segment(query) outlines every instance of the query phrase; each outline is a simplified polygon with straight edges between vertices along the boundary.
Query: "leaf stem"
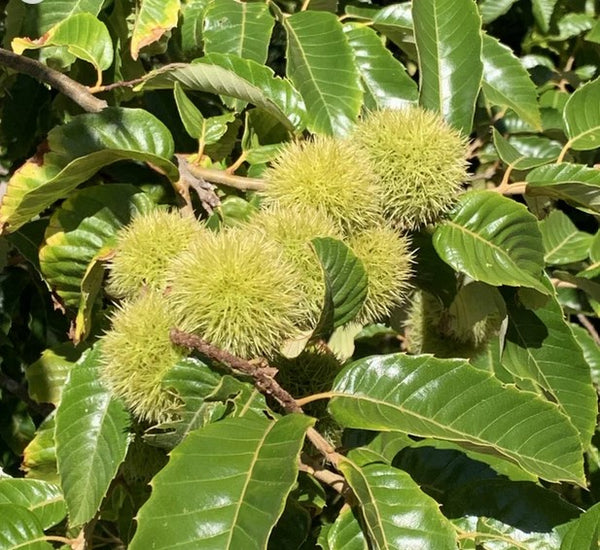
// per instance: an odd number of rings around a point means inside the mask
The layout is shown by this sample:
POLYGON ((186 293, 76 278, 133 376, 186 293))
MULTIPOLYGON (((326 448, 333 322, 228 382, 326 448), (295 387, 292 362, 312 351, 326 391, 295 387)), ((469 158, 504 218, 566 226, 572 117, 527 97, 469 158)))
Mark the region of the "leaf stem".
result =
POLYGON ((228 186, 243 191, 253 190, 254 191, 263 191, 266 187, 265 179, 251 178, 242 176, 238 176, 230 174, 225 171, 201 167, 191 162, 188 166, 190 171, 194 176, 199 177, 209 182, 228 186))
POLYGON ((571 140, 570 140, 565 143, 556 161, 557 164, 563 162, 565 156, 568 151, 571 147, 572 143, 571 140))
POLYGON ((323 392, 321 393, 313 394, 300 399, 296 399, 297 404, 302 407, 312 402, 322 399, 329 399, 336 395, 332 392, 323 392))
POLYGON ((47 83, 52 87, 71 99, 87 112, 99 112, 109 105, 105 101, 94 97, 86 87, 63 74, 46 66, 38 61, 23 56, 2 48, 0 48, 0 65, 6 66, 20 73, 28 75, 39 81, 47 83))

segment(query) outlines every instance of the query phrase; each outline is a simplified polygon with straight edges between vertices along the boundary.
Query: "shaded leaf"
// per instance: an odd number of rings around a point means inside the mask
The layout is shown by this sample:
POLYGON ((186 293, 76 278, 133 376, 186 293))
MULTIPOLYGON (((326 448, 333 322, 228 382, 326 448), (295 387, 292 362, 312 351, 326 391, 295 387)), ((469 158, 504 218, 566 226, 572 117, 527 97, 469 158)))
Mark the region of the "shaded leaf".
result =
POLYGON ((25 49, 37 49, 49 46, 63 46, 76 57, 92 64, 96 70, 97 76, 97 87, 102 83, 102 71, 108 69, 112 63, 114 54, 111 38, 106 26, 93 15, 89 13, 78 13, 60 22, 37 40, 32 40, 28 38, 17 38, 12 41, 12 47, 16 54, 22 54, 25 49))
POLYGON ((325 550, 368 550, 369 546, 354 512, 351 508, 346 506, 340 512, 334 523, 329 526, 322 527, 318 542, 320 546, 325 550))
POLYGON ((600 79, 597 79, 584 85, 575 91, 569 98, 565 105, 563 114, 566 132, 569 139, 568 145, 575 150, 589 150, 597 148, 600 144, 600 79))
POLYGON ((482 39, 482 50, 483 72, 482 89, 487 99, 491 104, 510 108, 517 113, 520 117, 538 130, 541 130, 541 118, 537 100, 536 88, 528 73, 519 60, 508 47, 502 44, 496 39, 484 33, 482 39))
POLYGON ((80 351, 75 348, 71 342, 67 342, 53 347, 43 351, 40 359, 28 366, 25 372, 29 393, 32 398, 40 403, 51 403, 55 405, 59 404, 63 388, 67 378, 69 371, 80 355, 80 351))
POLYGON ((49 543, 42 540, 44 535, 41 523, 33 513, 24 507, 12 504, 6 504, 0 503, 0 548, 7 550, 52 550, 53 546, 49 543))
POLYGON ((555 151, 551 151, 551 154, 546 157, 538 155, 530 156, 520 151, 497 131, 496 128, 492 128, 493 142, 496 149, 501 160, 509 166, 516 170, 528 170, 551 162, 557 158, 560 150, 554 155, 555 151))
POLYGON ((286 54, 287 60, 287 75, 299 91, 305 102, 307 114, 307 126, 312 133, 347 135, 358 116, 362 102, 362 93, 358 71, 355 65, 353 53, 344 33, 342 25, 333 13, 321 12, 299 12, 285 19, 284 24, 288 37, 286 54))
POLYGON ((367 294, 367 275, 362 263, 343 242, 332 238, 314 238, 311 242, 318 257, 324 272, 326 288, 325 306, 318 326, 329 333, 330 327, 337 328, 353 320, 362 307, 367 294))
POLYGON ((204 57, 191 64, 178 63, 165 66, 147 74, 144 82, 141 86, 145 89, 172 89, 175 82, 180 82, 185 89, 199 90, 240 99, 263 109, 280 121, 286 128, 299 130, 303 128, 304 105, 299 94, 287 80, 276 77, 271 69, 250 60, 244 60, 231 55, 214 54, 204 57))
POLYGON ((485 24, 489 23, 508 12, 516 0, 483 0, 478 5, 482 18, 482 22, 485 24))
POLYGON ((588 331, 581 326, 571 323, 570 327, 577 342, 583 351, 584 357, 590 368, 592 379, 595 385, 600 385, 600 347, 592 337, 588 331))
POLYGON ((364 517, 369 537, 377 549, 416 548, 427 550, 450 550, 456 548, 456 533, 449 521, 441 514, 437 502, 423 492, 407 473, 384 464, 372 464, 362 467, 357 466, 349 460, 340 460, 338 466, 361 504, 361 511, 364 517))
POLYGON ((526 176, 527 186, 527 194, 533 196, 543 195, 555 199, 560 199, 573 205, 592 209, 600 212, 600 171, 583 165, 567 163, 558 163, 539 167, 533 170, 526 176))
POLYGON ((433 244, 440 257, 457 271, 462 271, 474 279, 493 285, 526 286, 537 290, 545 294, 549 292, 539 280, 543 269, 543 245, 536 218, 523 206, 510 199, 488 191, 465 193, 459 200, 458 205, 449 220, 439 227, 434 233, 433 244))
POLYGON ((173 451, 168 465, 153 479, 153 493, 138 515, 138 528, 130 546, 131 550, 150 547, 171 549, 176 539, 180 548, 199 549, 209 548, 232 549, 261 549, 265 547, 270 532, 284 508, 286 497, 293 487, 298 471, 297 460, 307 428, 315 421, 303 415, 288 415, 275 422, 266 418, 248 417, 226 419, 193 432, 173 451), (182 492, 182 482, 187 489, 182 492))
POLYGON ((85 188, 74 193, 54 211, 47 229, 45 242, 40 251, 40 263, 42 272, 46 280, 68 306, 78 307, 82 299, 82 283, 87 270, 98 254, 108 252, 115 243, 116 234, 120 228, 130 223, 134 216, 148 212, 155 207, 150 198, 137 187, 127 184, 113 184, 85 188))
POLYGON ((0 223, 5 231, 14 231, 57 200, 63 198, 78 185, 88 179, 102 167, 120 160, 137 160, 150 163, 165 173, 173 180, 178 179, 178 170, 170 161, 174 151, 173 139, 167 127, 148 112, 140 109, 115 108, 105 108, 99 113, 78 115, 66 124, 54 128, 48 135, 49 151, 41 158, 35 156, 18 169, 10 180, 0 208, 0 223))
POLYGON ((462 359, 438 359, 431 356, 408 356, 401 353, 384 356, 375 356, 359 360, 345 367, 337 377, 332 391, 334 396, 329 403, 329 410, 337 421, 346 427, 385 431, 398 431, 424 437, 433 437, 457 442, 467 447, 474 447, 512 461, 528 472, 546 479, 559 479, 582 483, 581 443, 577 432, 568 419, 551 403, 510 387, 505 387, 492 376, 473 367, 462 359))
POLYGON ((204 14, 211 0, 189 0, 182 5, 182 21, 179 27, 181 35, 182 49, 185 54, 192 57, 200 53, 202 49, 202 45, 203 41, 202 36, 204 14))
POLYGON ((120 464, 124 460, 129 442, 128 430, 130 419, 127 410, 102 385, 99 380, 100 349, 98 345, 88 351, 70 372, 56 416, 56 450, 58 467, 65 499, 69 513, 69 523, 73 526, 80 525, 90 520, 96 513, 120 464))
POLYGON ((379 10, 372 15, 373 24, 375 29, 383 34, 400 47, 405 49, 408 43, 414 42, 413 34, 413 21, 410 2, 403 2, 387 6, 379 10))
POLYGON ((554 210, 543 220, 539 224, 545 251, 544 259, 546 263, 554 265, 560 265, 572 263, 586 259, 588 256, 588 252, 592 239, 592 235, 578 230, 567 215, 558 210, 554 210))
POLYGON ((235 55, 241 58, 248 59, 261 63, 265 63, 271 34, 274 24, 274 20, 269 11, 268 3, 244 3, 233 0, 218 0, 210 3, 204 14, 203 30, 204 48, 206 54, 218 53, 235 55))
POLYGON ((439 112, 449 123, 467 135, 471 132, 476 99, 480 89, 483 70, 481 59, 482 46, 481 29, 481 20, 475 3, 471 0, 421 0, 412 4, 415 38, 419 58, 420 80, 420 102, 425 108, 439 112))
POLYGON ((346 24, 343 28, 349 43, 354 52, 355 61, 365 92, 365 105, 367 109, 399 108, 411 104, 415 104, 418 100, 418 91, 416 82, 409 77, 404 67, 383 44, 379 36, 369 27, 359 24, 346 24))
POLYGON ((532 12, 535 19, 542 31, 546 33, 549 30, 550 22, 557 0, 532 0, 532 12))
POLYGON ((131 57, 136 61, 142 48, 157 41, 168 31, 177 25, 180 6, 180 0, 141 0, 140 7, 136 14, 130 48, 131 57))
POLYGON ((16 478, 18 479, 2 478, 0 482, 0 504, 10 504, 24 507, 35 515, 43 529, 47 529, 60 522, 66 515, 66 506, 60 488, 54 484, 39 480, 16 478))

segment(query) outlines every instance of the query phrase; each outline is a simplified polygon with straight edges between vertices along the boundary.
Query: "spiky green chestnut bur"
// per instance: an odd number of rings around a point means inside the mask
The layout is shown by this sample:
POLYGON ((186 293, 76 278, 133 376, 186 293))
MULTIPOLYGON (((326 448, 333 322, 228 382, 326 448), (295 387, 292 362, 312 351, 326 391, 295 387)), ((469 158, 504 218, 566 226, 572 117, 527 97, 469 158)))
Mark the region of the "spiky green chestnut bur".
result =
POLYGON ((301 307, 305 301, 301 292, 301 279, 292 263, 285 258, 281 247, 262 232, 245 228, 227 228, 218 233, 206 232, 192 242, 189 248, 174 260, 169 271, 170 300, 194 332, 213 344, 241 357, 271 356, 279 347, 283 341, 297 334, 296 324, 308 314, 301 307))
POLYGON ((325 284, 323 272, 318 259, 310 244, 312 239, 319 237, 330 237, 338 239, 342 239, 342 233, 338 225, 321 210, 295 206, 284 208, 277 204, 260 212, 250 220, 251 225, 263 231, 267 237, 281 245, 285 256, 296 268, 301 277, 301 287, 302 295, 306 301, 302 307, 309 313, 304 324, 300 327, 302 330, 314 328, 320 317, 325 293, 325 284))
POLYGON ((436 221, 454 205, 466 176, 466 140, 437 114, 419 107, 411 107, 399 110, 385 110, 373 112, 356 126, 353 137, 367 153, 378 179, 384 216, 400 229, 412 230, 436 221))
POLYGON ((409 239, 388 225, 382 223, 351 235, 348 243, 353 252, 362 262, 368 277, 367 296, 362 308, 357 317, 357 321, 363 324, 379 321, 388 316, 394 307, 402 304, 410 287, 409 282, 411 275, 412 256, 409 239))
POLYGON ((115 253, 111 261, 108 290, 112 294, 118 297, 135 297, 143 287, 160 290, 164 290, 167 267, 173 258, 186 249, 193 237, 205 229, 195 218, 175 210, 171 211, 158 209, 136 217, 130 224, 119 231, 115 253))
POLYGON ((112 328, 102 337, 102 353, 103 363, 101 371, 102 379, 115 395, 121 398, 139 420, 155 423, 167 420, 176 398, 164 390, 160 385, 164 376, 185 354, 184 350, 173 345, 168 334, 173 327, 186 328, 176 312, 162 293, 149 290, 140 294, 136 299, 126 301, 119 306, 112 315, 112 328))
POLYGON ((369 226, 380 214, 380 199, 377 189, 375 176, 366 153, 352 141, 329 137, 316 136, 312 140, 290 143, 284 147, 269 169, 265 173, 266 189, 263 193, 264 200, 267 205, 276 204, 283 208, 302 207, 322 210, 335 222, 343 228, 357 228, 369 226))

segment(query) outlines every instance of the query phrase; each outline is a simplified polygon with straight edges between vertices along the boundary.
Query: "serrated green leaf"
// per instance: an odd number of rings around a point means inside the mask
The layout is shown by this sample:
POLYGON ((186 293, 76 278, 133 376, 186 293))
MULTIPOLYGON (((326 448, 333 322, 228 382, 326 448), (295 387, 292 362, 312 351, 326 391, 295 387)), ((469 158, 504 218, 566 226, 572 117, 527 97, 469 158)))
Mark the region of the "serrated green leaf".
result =
POLYGON ((124 460, 129 442, 128 432, 130 420, 129 414, 121 402, 117 401, 99 382, 100 348, 97 344, 93 349, 89 350, 70 372, 56 416, 56 449, 58 468, 65 499, 69 513, 69 525, 78 526, 90 520, 96 513, 120 464, 124 460))
POLYGON ((165 390, 176 393, 182 404, 173 411, 174 419, 155 425, 145 434, 144 439, 154 445, 167 448, 173 448, 185 438, 191 431, 222 418, 227 411, 227 404, 216 400, 207 401, 207 397, 212 394, 220 383, 221 375, 198 359, 190 357, 181 360, 163 378, 162 384, 165 390))
POLYGON ((297 461, 307 428, 315 421, 303 415, 288 415, 276 421, 255 417, 226 419, 193 432, 173 451, 168 465, 154 478, 152 495, 138 513, 138 527, 130 546, 131 550, 145 549, 149 547, 171 549, 175 540, 181 549, 263 549, 266 545, 269 534, 284 509, 285 501, 295 482, 298 470, 297 461))
POLYGON ((516 463, 527 472, 549 480, 568 480, 579 484, 583 484, 582 450, 578 432, 555 405, 532 395, 503 385, 489 374, 477 369, 460 359, 438 359, 431 356, 407 356, 402 353, 361 359, 344 368, 334 383, 329 409, 336 421, 346 427, 383 431, 397 431, 424 437, 433 437, 457 442, 466 447, 475 447, 516 463))
POLYGON ((588 331, 581 326, 571 323, 570 327, 577 342, 582 350, 585 359, 590 369, 592 379, 595 385, 600 385, 600 348, 588 331))
POLYGON ((79 184, 87 180, 102 167, 120 160, 136 160, 149 163, 161 170, 173 181, 178 180, 178 170, 170 161, 174 151, 173 138, 165 125, 147 111, 114 107, 105 109, 99 113, 79 115, 63 126, 56 126, 48 135, 49 152, 41 158, 33 157, 17 170, 10 180, 0 208, 0 223, 5 231, 14 231, 56 201, 64 197, 79 184))
POLYGON ((81 352, 75 348, 71 342, 67 342, 42 351, 42 357, 27 367, 25 373, 28 386, 29 394, 33 399, 40 403, 51 403, 55 405, 59 404, 63 388, 69 372, 71 368, 80 356, 81 352))
POLYGON ((441 514, 437 503, 423 492, 407 473, 384 464, 370 464, 361 468, 348 459, 339 462, 338 467, 359 500, 369 536, 375 547, 379 549, 391 549, 417 547, 423 550, 452 550, 456 548, 456 533, 449 521, 441 514))
POLYGON ((532 0, 532 13, 540 29, 545 33, 549 31, 550 22, 557 0, 532 0))
POLYGON ((547 294, 549 290, 539 281, 543 268, 543 245, 536 218, 523 206, 510 199, 488 191, 464 193, 451 217, 434 232, 433 244, 440 257, 457 271, 462 271, 474 279, 493 285, 525 286, 547 294))
POLYGON ((383 34, 393 42, 402 48, 406 48, 409 42, 414 42, 413 31, 413 22, 411 10, 411 2, 402 2, 387 6, 377 11, 372 16, 373 25, 375 29, 383 34))
POLYGON ((178 111, 187 133, 192 137, 199 140, 205 145, 209 145, 218 142, 221 137, 227 132, 228 124, 235 119, 235 115, 231 113, 208 118, 204 118, 200 111, 188 97, 183 90, 179 82, 175 82, 174 87, 174 95, 178 111))
POLYGON ((526 175, 527 187, 527 194, 533 196, 547 196, 551 198, 563 200, 573 205, 600 211, 600 171, 583 165, 567 163, 560 163, 538 167, 526 175))
POLYGON ((130 223, 134 216, 148 212, 155 207, 151 200, 135 186, 127 184, 112 184, 85 188, 71 195, 52 215, 46 233, 46 240, 40 251, 40 265, 45 278, 67 305, 75 307, 80 305, 82 298, 82 285, 85 274, 97 255, 103 251, 107 252, 114 243, 116 235, 120 228, 130 223))
POLYGON ((66 515, 66 508, 62 492, 57 485, 40 480, 17 478, 18 479, 2 478, 0 482, 0 504, 10 504, 24 507, 35 515, 43 529, 47 529, 60 522, 66 515))
POLYGON ((492 128, 492 132, 493 142, 500 158, 504 163, 516 170, 528 170, 551 162, 557 158, 560 152, 560 148, 558 153, 547 158, 540 158, 536 156, 529 156, 520 151, 497 131, 496 128, 492 128))
POLYGON ((271 69, 250 60, 244 60, 231 55, 213 54, 201 58, 191 64, 178 63, 165 66, 147 74, 141 88, 146 89, 172 89, 175 82, 180 82, 185 89, 199 90, 231 97, 248 102, 267 111, 284 125, 288 129, 303 130, 304 105, 298 92, 287 80, 276 77, 271 69))
POLYGON ((545 251, 544 259, 547 264, 556 265, 562 265, 584 260, 588 257, 588 253, 592 240, 592 235, 578 230, 567 215, 558 210, 554 210, 543 220, 539 224, 545 251))
POLYGON ((244 3, 233 0, 213 0, 204 13, 203 32, 205 54, 219 53, 236 55, 241 58, 252 60, 262 64, 266 61, 271 33, 274 25, 274 20, 269 11, 268 3, 244 3))
POLYGON ((550 529, 546 532, 537 532, 533 530, 524 530, 518 529, 511 524, 504 523, 492 517, 485 517, 473 518, 473 516, 467 516, 471 519, 476 519, 473 526, 470 530, 475 534, 472 541, 477 544, 477 548, 494 548, 494 550, 557 550, 561 538, 555 529, 550 529))
POLYGON ((417 103, 418 99, 418 91, 416 82, 409 77, 404 67, 391 53, 384 45, 375 31, 365 25, 353 23, 344 25, 343 29, 350 45, 354 52, 355 61, 365 92, 365 108, 372 110, 390 108, 398 108, 417 103))
POLYGON ((137 60, 141 49, 146 46, 155 42, 161 38, 163 34, 177 25, 180 7, 180 0, 141 0, 139 9, 136 13, 130 47, 131 58, 137 60))
POLYGON ((483 70, 482 89, 488 101, 494 105, 511 108, 524 120, 537 129, 541 131, 541 117, 537 99, 537 94, 535 86, 526 70, 510 48, 502 44, 496 39, 484 33, 482 39, 482 52, 483 70))
POLYGON ((23 451, 23 455, 22 468, 25 472, 26 477, 32 479, 39 479, 53 483, 60 483, 56 465, 56 452, 54 439, 55 425, 55 411, 53 411, 42 423, 38 428, 34 437, 23 451))
POLYGON ((60 22, 35 41, 29 38, 15 38, 12 42, 12 47, 16 54, 22 54, 25 49, 37 49, 50 46, 66 47, 69 52, 76 57, 92 64, 96 70, 97 76, 96 87, 102 84, 102 71, 108 69, 112 63, 114 54, 111 37, 105 25, 90 13, 77 13, 60 22))
POLYGON ((42 526, 35 514, 24 507, 13 504, 6 504, 0 503, 0 547, 4 550, 52 550, 53 546, 49 543, 43 540, 44 535, 42 526))
POLYGON ((189 0, 182 5, 182 22, 179 27, 181 34, 182 51, 190 57, 194 57, 201 52, 203 43, 202 32, 203 28, 204 14, 211 0, 189 0))
POLYGON ((474 0, 421 0, 412 4, 415 38, 419 58, 420 80, 420 102, 423 107, 440 113, 446 121, 467 135, 470 134, 475 108, 475 102, 480 90, 483 71, 483 64, 481 60, 482 45, 481 30, 481 20, 474 0))
POLYGON ((369 546, 354 512, 351 508, 346 506, 340 512, 334 523, 328 526, 324 526, 321 531, 318 542, 321 547, 325 550, 368 550, 369 546))
POLYGON ((595 504, 584 513, 577 519, 570 523, 568 528, 563 537, 560 550, 597 550, 600 539, 600 504, 595 504))
POLYGON ((478 5, 482 17, 482 21, 485 25, 489 23, 508 12, 516 0, 483 0, 478 5))
POLYGON ((344 33, 342 25, 333 13, 321 12, 299 12, 285 19, 284 24, 288 38, 286 54, 287 60, 287 75, 302 95, 306 106, 308 129, 314 133, 340 135, 346 135, 356 121, 362 104, 362 93, 359 74, 354 61, 353 53, 344 33))
POLYGON ((539 394, 556 403, 561 411, 570 418, 574 426, 579 430, 581 439, 585 447, 590 442, 596 423, 597 407, 596 393, 591 383, 591 374, 582 352, 563 317, 561 307, 555 299, 551 298, 546 305, 533 311, 512 303, 509 310, 509 319, 502 364, 515 378, 518 385, 521 379, 532 379, 539 394))
POLYGON ((597 79, 584 85, 576 90, 570 97, 565 105, 563 115, 566 132, 569 139, 568 145, 575 150, 589 150, 594 149, 600 146, 600 79, 597 79))
POLYGON ((326 333, 351 321, 352 321, 361 308, 366 298, 367 292, 367 274, 361 262, 343 242, 332 238, 315 238, 311 242, 323 269, 325 278, 326 289, 325 304, 321 318, 318 324, 326 333))

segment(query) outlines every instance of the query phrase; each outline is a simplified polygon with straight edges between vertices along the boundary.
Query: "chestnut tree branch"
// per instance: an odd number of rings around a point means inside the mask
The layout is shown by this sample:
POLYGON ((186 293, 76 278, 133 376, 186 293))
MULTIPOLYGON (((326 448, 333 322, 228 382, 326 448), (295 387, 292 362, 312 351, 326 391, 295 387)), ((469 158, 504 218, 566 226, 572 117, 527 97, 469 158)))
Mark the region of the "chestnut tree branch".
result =
POLYGON ((28 75, 39 81, 44 82, 71 99, 87 112, 98 112, 107 107, 106 101, 94 97, 85 86, 68 77, 64 74, 52 69, 37 61, 14 53, 6 49, 0 48, 0 64, 10 68, 20 73, 28 75))
MULTIPOLYGON (((272 396, 282 407, 287 413, 303 413, 302 409, 293 397, 275 381, 273 377, 277 370, 267 366, 259 366, 236 356, 209 343, 198 336, 173 328, 170 333, 171 341, 177 345, 196 350, 204 355, 225 365, 234 371, 253 377, 255 387, 264 395, 272 396)), ((308 428, 307 437, 317 450, 331 463, 336 467, 342 456, 336 452, 334 447, 314 428, 308 428)))
POLYGON ((225 171, 202 167, 189 162, 188 166, 190 173, 197 177, 212 183, 224 185, 244 191, 252 190, 255 191, 261 191, 265 189, 266 185, 264 180, 257 178, 251 178, 230 174, 225 171))

